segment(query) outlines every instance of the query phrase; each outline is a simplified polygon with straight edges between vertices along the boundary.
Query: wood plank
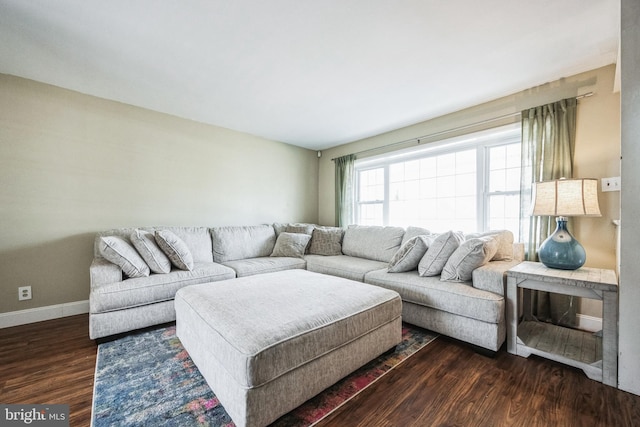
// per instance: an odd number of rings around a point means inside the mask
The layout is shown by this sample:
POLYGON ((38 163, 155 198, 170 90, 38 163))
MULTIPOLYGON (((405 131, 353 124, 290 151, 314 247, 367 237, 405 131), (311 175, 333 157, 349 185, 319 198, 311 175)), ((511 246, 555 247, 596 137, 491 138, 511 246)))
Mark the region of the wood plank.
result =
MULTIPOLYGON (((467 345, 456 340, 440 337, 396 368, 320 423, 318 427, 369 426, 402 426, 413 427, 435 425, 531 426, 546 425, 588 426, 634 426, 640 418, 640 397, 624 392, 589 379, 579 370, 534 356, 528 359, 509 354, 503 349, 492 359, 476 353, 467 345)), ((0 330, 0 400, 4 403, 70 403, 71 427, 89 426, 90 421, 96 346, 88 337, 88 315, 82 315, 0 330)))

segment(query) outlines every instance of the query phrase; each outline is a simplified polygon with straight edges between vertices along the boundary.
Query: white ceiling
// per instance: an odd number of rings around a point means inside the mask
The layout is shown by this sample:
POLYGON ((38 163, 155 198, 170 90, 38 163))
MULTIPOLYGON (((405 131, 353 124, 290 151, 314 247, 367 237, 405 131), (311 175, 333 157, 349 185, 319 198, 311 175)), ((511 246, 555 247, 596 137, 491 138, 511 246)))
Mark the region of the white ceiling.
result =
POLYGON ((11 74, 97 96, 312 149, 324 149, 419 122, 565 77, 616 62, 619 36, 619 0, 236 0, 0 0, 0 73, 11 74))

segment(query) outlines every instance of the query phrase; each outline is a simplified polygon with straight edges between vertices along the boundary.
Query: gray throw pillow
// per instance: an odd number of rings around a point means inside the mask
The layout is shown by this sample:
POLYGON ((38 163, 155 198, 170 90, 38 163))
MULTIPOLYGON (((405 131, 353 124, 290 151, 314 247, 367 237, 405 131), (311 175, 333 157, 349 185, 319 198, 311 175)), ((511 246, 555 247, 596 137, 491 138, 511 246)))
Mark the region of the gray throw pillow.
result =
POLYGON ((421 227, 409 226, 408 226, 405 231, 402 241, 401 245, 403 245, 408 241, 413 238, 420 235, 425 236, 430 236, 432 233, 427 229, 421 227))
POLYGON ((419 235, 410 239, 405 243, 401 247, 392 258, 389 264, 388 272, 393 273, 405 272, 409 271, 416 270, 420 261, 425 254, 428 248, 428 240, 426 236, 419 235))
POLYGON ((173 265, 182 270, 192 271, 194 264, 193 257, 189 249, 184 242, 184 241, 172 232, 168 230, 159 230, 155 232, 155 239, 158 245, 171 261, 173 265))
POLYGON ((449 231, 437 236, 430 244, 424 256, 419 262, 418 269, 420 276, 436 276, 441 274, 443 268, 450 256, 456 250, 463 240, 463 234, 460 232, 449 231))
POLYGON ((462 243, 449 258, 444 267, 441 274, 441 280, 446 281, 463 282, 471 280, 473 270, 487 263, 495 254, 498 248, 498 243, 495 238, 489 236, 480 238, 473 238, 462 243))
POLYGON ((285 227, 284 232, 293 233, 300 233, 307 234, 311 236, 313 231, 315 227, 313 224, 305 224, 296 223, 292 224, 289 224, 285 227))
POLYGON ((311 236, 307 234, 282 232, 278 237, 273 251, 270 257, 290 257, 303 258, 307 246, 311 238, 311 236))
POLYGON ((318 227, 313 230, 312 237, 309 248, 309 253, 318 255, 329 256, 342 255, 342 248, 341 244, 344 232, 343 228, 331 227, 318 227))
POLYGON ((130 244, 120 237, 116 236, 104 236, 100 237, 99 252, 103 257, 114 264, 118 265, 127 276, 131 278, 145 277, 149 276, 150 272, 149 268, 143 259, 130 244))
POLYGON ((153 233, 137 229, 130 235, 130 239, 133 245, 147 264, 152 272, 165 274, 170 272, 171 268, 171 261, 159 247, 156 241, 153 233))

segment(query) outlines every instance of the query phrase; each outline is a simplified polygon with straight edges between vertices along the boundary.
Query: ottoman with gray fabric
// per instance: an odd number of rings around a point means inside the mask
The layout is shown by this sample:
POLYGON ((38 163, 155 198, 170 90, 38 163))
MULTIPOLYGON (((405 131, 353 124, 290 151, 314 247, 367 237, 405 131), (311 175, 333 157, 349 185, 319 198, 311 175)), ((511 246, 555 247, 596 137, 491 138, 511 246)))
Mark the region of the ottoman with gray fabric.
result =
POLYGON ((349 280, 301 270, 289 270, 222 281, 213 284, 193 285, 180 289, 175 296, 177 334, 192 359, 237 426, 261 426, 269 424, 371 360, 397 345, 401 340, 401 298, 394 291, 349 280))

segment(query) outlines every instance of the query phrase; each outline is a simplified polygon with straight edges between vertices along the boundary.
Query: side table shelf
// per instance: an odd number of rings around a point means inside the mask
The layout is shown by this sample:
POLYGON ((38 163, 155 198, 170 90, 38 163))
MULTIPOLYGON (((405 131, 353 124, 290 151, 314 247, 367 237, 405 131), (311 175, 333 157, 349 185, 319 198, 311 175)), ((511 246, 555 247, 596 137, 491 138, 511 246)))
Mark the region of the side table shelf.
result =
POLYGON ((549 269, 540 263, 524 262, 507 271, 507 348, 510 353, 524 357, 528 357, 532 354, 582 369, 588 377, 612 386, 617 387, 617 280, 614 272, 610 270, 583 268, 573 271, 549 269), (603 329, 601 333, 588 332, 536 321, 531 312, 531 290, 542 290, 550 292, 603 300, 603 329), (523 316, 521 322, 518 315, 518 288, 522 289, 523 316))

